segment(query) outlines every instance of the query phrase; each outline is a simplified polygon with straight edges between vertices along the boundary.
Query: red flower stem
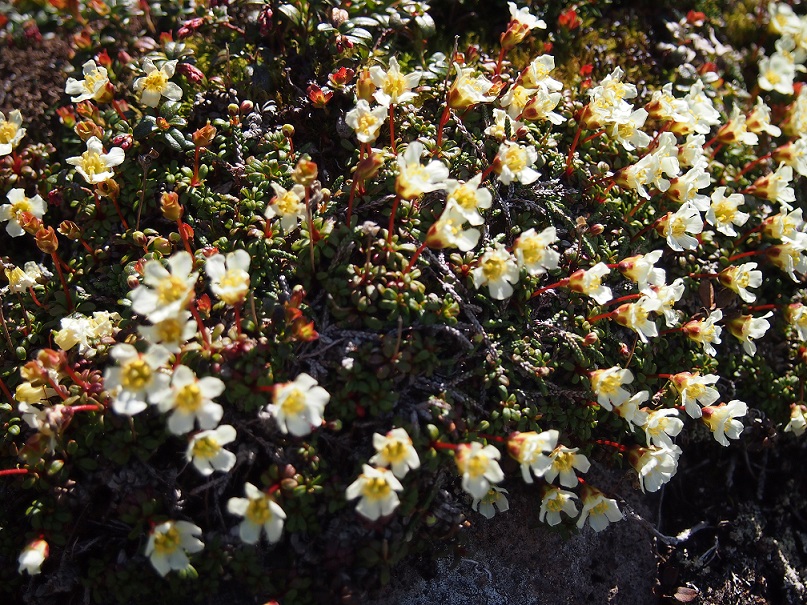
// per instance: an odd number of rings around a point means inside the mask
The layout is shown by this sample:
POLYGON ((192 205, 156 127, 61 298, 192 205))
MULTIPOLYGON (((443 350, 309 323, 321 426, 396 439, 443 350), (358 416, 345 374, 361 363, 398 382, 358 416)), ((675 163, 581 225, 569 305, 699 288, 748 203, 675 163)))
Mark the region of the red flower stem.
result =
POLYGON ((653 229, 660 221, 664 217, 662 216, 643 228, 632 237, 630 241, 632 243, 634 242, 643 235, 653 229))
POLYGON ((506 443, 507 439, 502 436, 492 435, 484 433, 479 433, 478 436, 487 440, 492 441, 498 443, 506 443))
POLYGON ((82 379, 73 368, 69 364, 65 364, 64 368, 67 373, 76 385, 79 386, 82 390, 87 391, 90 389, 91 385, 82 379))
POLYGON ((448 121, 450 117, 450 109, 447 103, 440 118, 438 127, 438 131, 436 143, 436 154, 440 155, 443 138, 443 134, 444 128, 448 121))
POLYGON ((202 183, 199 179, 199 163, 200 159, 201 147, 196 146, 195 151, 194 170, 190 185, 192 187, 197 187, 202 183))
POLYGON ((104 410, 103 406, 91 404, 86 404, 82 405, 74 406, 69 406, 64 408, 72 413, 81 412, 101 412, 104 410))
POLYGON ((502 64, 507 52, 506 48, 502 47, 498 56, 497 62, 494 74, 495 76, 499 76, 501 73, 502 64))
POLYGON ((28 469, 20 468, 14 469, 8 469, 0 470, 0 476, 21 475, 29 474, 30 471, 28 469))
POLYGON ((269 488, 268 489, 266 494, 271 495, 277 492, 281 487, 281 483, 275 483, 269 488))
POLYGON ((16 402, 10 391, 4 381, 0 377, 0 391, 2 391, 10 404, 14 405, 16 402))
POLYGON ((569 150, 567 157, 566 166, 564 174, 567 178, 572 173, 573 169, 572 164, 575 151, 578 144, 583 127, 582 115, 581 115, 577 130, 572 144, 569 150))
POLYGON ((254 387, 254 390, 260 392, 268 392, 273 393, 275 389, 274 385, 261 385, 254 387))
POLYGON ((184 223, 180 216, 176 220, 179 233, 185 249, 193 258, 193 252, 191 247, 184 227, 184 223))
POLYGON ((287 141, 289 145, 289 158, 288 158, 290 162, 294 162, 295 155, 295 151, 292 137, 287 137, 287 141))
POLYGON ((33 287, 29 287, 29 289, 28 289, 33 301, 38 307, 43 308, 43 304, 39 301, 38 300, 34 292, 33 287))
POLYGON ((597 439, 595 443, 606 446, 611 447, 623 453, 628 451, 628 447, 625 446, 616 442, 611 441, 607 440, 597 439))
POLYGON ((711 147, 717 140, 719 135, 715 135, 715 136, 704 144, 703 149, 705 149, 711 147))
POLYGON ((555 289, 555 288, 567 286, 569 282, 569 278, 564 278, 564 279, 539 289, 534 292, 533 293, 530 298, 534 298, 539 295, 549 290, 555 289))
POLYGON ((754 233, 761 231, 765 225, 761 224, 747 231, 735 242, 733 247, 737 247, 741 243, 744 241, 754 233))
MULTIPOLYGON (((0 304, 0 321, 8 347, 9 355, 14 349, 13 342, 12 342, 4 314, 2 307, 2 304, 0 304)), ((25 316, 27 321, 27 313, 23 305, 22 307, 22 311, 25 316)))
POLYGON ((627 301, 638 299, 645 295, 639 293, 627 295, 612 300, 607 302, 606 302, 604 306, 608 306, 619 303, 627 301))
POLYGON ((210 338, 206 327, 201 317, 198 310, 198 306, 196 302, 192 301, 189 306, 189 308, 193 316, 197 323, 198 328, 202 335, 204 344, 204 348, 209 351, 211 347, 210 338))
POLYGON ((128 121, 125 115, 119 105, 119 101, 114 99, 111 103, 111 104, 113 108, 122 121, 128 125, 128 121))
POLYGON ((394 224, 397 211, 401 198, 399 194, 396 194, 392 207, 389 220, 388 227, 387 244, 391 243, 394 228, 394 224))
POLYGON ((129 229, 129 225, 125 218, 117 201, 116 197, 112 196, 111 198, 112 202, 121 221, 123 228, 128 231, 129 229))
POLYGON ((759 250, 749 251, 737 254, 732 256, 727 259, 729 263, 730 262, 743 258, 749 257, 757 255, 765 254, 767 249, 759 250))
POLYGON ((777 304, 767 304, 765 305, 760 305, 748 307, 747 310, 751 312, 773 310, 777 309, 781 306, 777 304))
POLYGON ((689 275, 689 277, 695 279, 708 279, 717 278, 719 274, 711 273, 693 273, 689 275))
POLYGON ((351 220, 356 190, 358 183, 358 179, 354 178, 351 186, 348 205, 346 219, 346 223, 349 227, 351 220))
POLYGON ((627 215, 628 217, 632 217, 643 205, 649 201, 649 199, 645 198, 641 198, 632 208, 628 213, 627 215))
POLYGON ((599 137, 604 135, 605 133, 606 135, 605 130, 601 130, 589 136, 584 139, 583 140, 581 144, 584 144, 599 137))
POLYGON ((494 168, 493 164, 491 164, 484 170, 481 177, 480 184, 484 182, 491 173, 492 172, 494 168))
POLYGON ((426 248, 427 246, 427 242, 423 242, 418 248, 409 262, 403 273, 404 275, 409 273, 413 267, 415 263, 419 257, 426 248))
POLYGON ((672 379, 673 376, 670 374, 661 373, 659 374, 649 374, 644 376, 647 378, 655 378, 668 380, 672 379))
POLYGON ((723 148, 723 144, 718 144, 713 150, 710 156, 711 159, 714 159, 719 151, 723 148))
POLYGON ((394 105, 390 103, 389 110, 389 119, 390 141, 391 149, 393 154, 397 154, 396 146, 395 141, 394 118, 394 105))
POLYGON ((677 332, 679 332, 683 331, 683 327, 674 327, 676 328, 665 329, 667 330, 662 330, 659 334, 659 336, 661 336, 677 332))
POLYGON ((459 446, 456 444, 447 443, 438 441, 433 441, 431 446, 437 449, 451 450, 455 451, 459 449, 459 446))
POLYGON ((748 163, 743 169, 736 177, 738 179, 744 175, 755 166, 764 161, 772 157, 773 152, 770 152, 748 163))
POLYGON ((48 382, 52 388, 56 391, 63 401, 68 398, 69 392, 66 388, 59 384, 52 378, 48 377, 48 382))
MULTIPOLYGON (((616 312, 612 311, 594 316, 586 319, 590 323, 594 323, 603 319, 609 318, 614 316, 616 312)), ((606 304, 610 304, 615 301, 612 301, 606 304)))
POLYGON ((312 216, 310 194, 310 187, 305 185, 305 200, 306 220, 308 225, 309 235, 309 244, 310 260, 312 271, 315 271, 315 259, 314 248, 315 238, 317 238, 316 227, 313 225, 312 216))
POLYGON ((61 261, 56 252, 53 252, 51 255, 58 275, 60 280, 66 297, 66 301, 68 306, 68 309, 71 313, 74 309, 73 304, 63 272, 61 266, 61 261))

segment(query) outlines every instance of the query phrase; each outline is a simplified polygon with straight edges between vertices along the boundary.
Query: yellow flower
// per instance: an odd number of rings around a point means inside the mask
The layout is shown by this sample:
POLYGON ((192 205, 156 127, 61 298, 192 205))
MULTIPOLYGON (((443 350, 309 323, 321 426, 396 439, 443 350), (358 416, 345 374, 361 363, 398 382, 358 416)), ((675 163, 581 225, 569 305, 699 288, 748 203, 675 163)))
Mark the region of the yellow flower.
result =
POLYGON ((10 154, 26 133, 26 129, 22 127, 22 118, 19 110, 14 110, 9 113, 8 121, 2 112, 0 112, 0 157, 10 154))

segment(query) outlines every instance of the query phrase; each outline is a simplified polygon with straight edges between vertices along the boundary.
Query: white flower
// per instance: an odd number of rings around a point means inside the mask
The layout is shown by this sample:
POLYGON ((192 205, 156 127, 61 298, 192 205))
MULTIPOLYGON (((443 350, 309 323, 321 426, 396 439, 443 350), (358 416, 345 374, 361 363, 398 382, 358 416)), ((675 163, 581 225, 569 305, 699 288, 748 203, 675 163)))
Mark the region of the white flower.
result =
POLYGON ((796 329, 798 339, 802 341, 807 340, 807 306, 800 303, 795 303, 788 306, 786 316, 789 323, 796 329))
POLYGON ((522 476, 525 482, 529 484, 533 483, 532 471, 536 477, 542 477, 553 463, 547 454, 556 449, 559 432, 553 429, 539 433, 533 432, 519 432, 511 435, 508 441, 508 451, 521 465, 522 476))
POLYGON ((508 133, 513 137, 524 127, 523 123, 509 117, 508 113, 501 109, 493 108, 493 122, 484 130, 485 134, 499 141, 502 141, 508 138, 508 133))
POLYGON ((702 158, 684 174, 671 180, 670 185, 665 194, 671 199, 679 203, 689 203, 696 207, 699 211, 706 211, 709 206, 709 201, 707 197, 698 193, 698 191, 710 186, 711 182, 711 176, 707 171, 708 161, 702 158))
POLYGON ((563 124, 566 120, 563 116, 553 111, 558 105, 562 97, 561 93, 557 92, 549 92, 542 87, 536 90, 522 110, 520 117, 528 121, 533 121, 546 120, 555 125, 563 124))
POLYGON ((416 141, 409 144, 405 151, 397 156, 398 170, 398 175, 396 179, 396 192, 402 199, 411 200, 416 198, 424 193, 448 188, 446 181, 449 175, 448 168, 440 161, 432 160, 425 166, 421 164, 421 157, 425 151, 422 143, 416 141))
POLYGON ((588 471, 590 467, 590 463, 586 456, 577 453, 579 448, 568 448, 560 444, 550 453, 549 457, 551 462, 550 466, 544 474, 544 478, 548 483, 552 483, 557 477, 561 486, 572 488, 577 486, 578 482, 577 477, 573 469, 577 469, 580 473, 584 473, 588 471))
POLYGON ((652 286, 642 291, 645 295, 656 298, 661 303, 656 312, 664 315, 666 324, 669 328, 678 324, 678 317, 673 305, 680 300, 685 290, 684 282, 682 278, 677 278, 672 284, 666 285, 652 286))
POLYGON ((362 99, 358 101, 356 107, 347 113, 345 117, 345 121, 356 133, 357 139, 362 143, 372 143, 377 139, 380 129, 386 121, 388 110, 386 106, 381 106, 371 109, 367 101, 362 99))
POLYGON ((194 465, 203 476, 207 476, 216 471, 227 472, 235 465, 236 455, 221 446, 233 442, 237 436, 235 428, 230 425, 221 425, 214 429, 202 431, 192 436, 186 454, 186 459, 194 465))
POLYGON ((664 484, 668 482, 677 471, 678 459, 682 450, 677 446, 670 447, 651 447, 645 448, 634 448, 628 457, 631 464, 638 473, 640 486, 643 492, 655 492, 664 484))
POLYGON ((590 102, 585 113, 584 123, 590 128, 596 128, 617 122, 627 122, 633 110, 633 106, 625 101, 637 96, 637 88, 632 84, 623 82, 624 71, 619 67, 617 67, 597 85, 589 90, 590 102))
POLYGON ((482 498, 474 498, 472 502, 472 509, 478 512, 488 519, 493 518, 497 511, 501 513, 505 512, 509 510, 509 503, 506 497, 507 490, 493 485, 486 495, 482 498))
POLYGON ((802 176, 807 176, 807 135, 801 135, 798 139, 784 145, 773 151, 773 160, 784 163, 794 168, 797 173, 802 176))
POLYGON ((113 177, 115 173, 110 169, 121 164, 125 158, 124 150, 119 147, 112 147, 108 153, 104 153, 103 145, 97 137, 93 136, 86 141, 87 150, 80 156, 69 157, 65 161, 69 164, 75 166, 77 171, 88 183, 93 184, 101 183, 113 177))
POLYGON ((483 498, 491 487, 491 483, 499 483, 504 479, 504 475, 497 461, 501 455, 498 449, 491 445, 483 446, 478 442, 473 442, 469 444, 458 444, 455 460, 459 471, 462 475, 462 488, 474 498, 483 498))
POLYGON ((529 7, 523 7, 519 9, 514 2, 507 2, 511 17, 511 21, 515 21, 530 30, 537 28, 540 29, 546 29, 546 23, 542 20, 536 17, 529 12, 529 7))
POLYGON ((78 355, 91 357, 92 343, 113 335, 115 327, 112 323, 120 320, 120 316, 116 313, 102 312, 95 312, 91 318, 78 313, 62 318, 60 322, 61 329, 54 332, 54 342, 62 349, 66 351, 79 344, 78 355))
POLYGON ((796 201, 794 189, 790 185, 793 179, 793 171, 791 167, 781 162, 775 172, 759 178, 749 189, 749 193, 760 198, 779 203, 788 210, 790 209, 790 204, 796 201))
POLYGON ((9 204, 0 205, 0 222, 7 222, 6 231, 11 237, 18 237, 25 233, 21 225, 22 215, 24 212, 28 212, 38 219, 42 218, 46 211, 46 205, 43 199, 37 194, 30 198, 25 195, 24 189, 20 188, 14 188, 7 193, 7 197, 9 204))
POLYGON ((514 245, 514 253, 519 266, 525 268, 528 273, 533 276, 540 275, 548 271, 557 269, 560 255, 547 246, 558 241, 555 227, 551 226, 538 233, 532 228, 524 232, 519 236, 514 245))
POLYGON ((763 222, 763 229, 765 234, 773 238, 782 240, 785 238, 795 239, 799 231, 804 227, 803 212, 802 208, 798 208, 791 210, 785 206, 777 214, 767 218, 763 222))
POLYGON ((110 391, 115 391, 112 408, 116 413, 131 416, 144 411, 147 407, 147 401, 152 402, 156 395, 167 387, 170 380, 169 376, 159 371, 169 361, 170 353, 163 347, 154 344, 144 353, 139 353, 134 346, 127 344, 117 344, 110 351, 110 356, 118 362, 117 366, 106 369, 104 376, 105 387, 110 391))
POLYGON ((571 290, 581 293, 594 299, 598 304, 602 305, 613 299, 613 294, 609 287, 602 285, 602 278, 606 275, 610 273, 610 268, 604 263, 600 262, 587 270, 579 270, 573 273, 569 278, 569 286, 571 290))
POLYGON ((633 256, 623 259, 618 265, 618 270, 626 277, 635 282, 640 290, 643 290, 650 285, 660 286, 666 284, 666 274, 664 270, 654 266, 661 258, 663 250, 657 250, 646 254, 633 256))
POLYGON ((737 400, 732 400, 727 403, 723 403, 717 406, 709 406, 704 408, 702 417, 704 422, 712 432, 714 437, 717 442, 724 446, 730 446, 729 439, 738 439, 744 428, 741 422, 734 419, 746 415, 748 408, 744 402, 737 400))
MULTIPOLYGON (((632 112, 623 120, 613 122, 609 134, 612 138, 620 143, 624 149, 630 151, 647 147, 652 140, 650 136, 641 130, 648 116, 648 112, 645 109, 641 108, 632 112)), ((555 122, 554 123, 559 124, 562 122, 555 122)))
POLYGON ((742 342, 744 350, 748 355, 753 356, 756 352, 756 345, 754 341, 764 336, 770 327, 770 323, 766 320, 774 314, 771 311, 761 317, 756 318, 751 315, 742 315, 729 321, 728 328, 732 335, 742 342))
POLYGON ((799 437, 807 431, 807 407, 801 405, 795 404, 791 404, 791 413, 789 421, 783 430, 783 432, 792 432, 797 437, 799 437))
POLYGON ((698 239, 692 236, 703 232, 703 221, 697 208, 690 203, 685 203, 674 213, 668 213, 660 223, 657 228, 660 234, 665 237, 668 245, 673 251, 695 250, 699 244, 698 239))
POLYGON ((368 465, 363 465, 363 472, 346 490, 346 500, 352 500, 360 496, 361 498, 355 510, 371 521, 376 521, 379 517, 391 514, 399 506, 399 499, 396 492, 403 491, 403 486, 390 470, 374 468, 368 465))
POLYGON ((621 386, 625 384, 631 384, 635 378, 629 369, 625 369, 618 367, 610 367, 612 368, 596 370, 592 372, 590 377, 591 389, 597 396, 599 405, 607 410, 611 410, 613 406, 620 406, 630 398, 630 393, 621 386))
POLYGON ((275 543, 280 540, 286 515, 282 508, 268 495, 260 491, 253 483, 246 482, 244 488, 246 498, 233 497, 228 500, 227 509, 230 513, 245 518, 238 526, 239 538, 247 544, 256 544, 260 539, 261 533, 265 532, 267 539, 270 543, 275 543))
POLYGON ((502 244, 497 244, 495 248, 489 249, 481 256, 477 267, 471 271, 476 289, 487 284, 491 297, 497 300, 503 300, 511 296, 514 291, 512 285, 518 282, 519 272, 516 260, 506 249, 502 244))
POLYGON ((711 312, 709 316, 703 320, 693 320, 688 322, 682 327, 682 331, 693 341, 699 343, 703 346, 705 352, 713 357, 717 355, 717 351, 712 344, 721 344, 722 327, 715 324, 722 319, 722 311, 719 309, 711 312))
POLYGON ((382 467, 391 466, 393 474, 401 480, 410 469, 413 470, 419 468, 420 464, 419 457, 406 430, 400 427, 391 430, 385 436, 378 433, 373 433, 373 445, 377 453, 370 459, 369 463, 382 467))
POLYGON ((492 196, 489 190, 481 184, 481 172, 465 183, 452 179, 446 180, 447 208, 453 205, 471 225, 476 226, 483 224, 484 220, 478 210, 491 208, 492 196))
POLYGON ((330 398, 329 393, 323 388, 319 386, 316 380, 306 373, 301 373, 291 382, 275 385, 273 403, 267 406, 267 410, 274 416, 281 431, 298 437, 307 435, 322 423, 324 409, 330 398))
POLYGON ((771 262, 789 275, 793 281, 799 282, 796 272, 803 274, 807 272, 807 255, 804 254, 807 250, 807 235, 801 232, 797 232, 794 239, 783 237, 783 243, 779 245, 769 247, 766 251, 767 257, 771 262))
POLYGON ((187 251, 180 251, 173 254, 167 261, 170 272, 164 267, 160 261, 153 259, 145 262, 143 283, 131 291, 132 308, 135 313, 145 316, 153 323, 158 323, 170 317, 176 317, 186 310, 194 295, 194 288, 199 274, 193 271, 193 258, 187 251))
POLYGON ((798 15, 795 14, 791 6, 783 2, 771 2, 768 7, 769 17, 769 29, 777 34, 784 35, 796 35, 801 28, 801 21, 798 15))
POLYGON ((474 75, 474 68, 462 68, 459 64, 455 63, 453 65, 457 75, 454 81, 451 85, 447 94, 447 102, 449 107, 456 110, 465 110, 476 104, 492 102, 496 97, 487 94, 494 84, 483 75, 474 75))
POLYGON ((49 545, 44 539, 40 538, 34 540, 26 545, 18 558, 18 573, 26 572, 32 576, 41 573, 41 567, 49 553, 49 545))
POLYGON ((426 243, 429 247, 438 249, 454 247, 464 251, 470 250, 477 246, 481 232, 477 229, 464 227, 466 218, 456 205, 449 204, 436 222, 432 225, 427 233, 426 243))
POLYGON ((299 220, 306 218, 305 193, 305 189, 302 185, 296 184, 289 190, 287 190, 273 181, 271 185, 276 195, 271 199, 264 215, 268 218, 280 217, 280 224, 281 228, 284 232, 288 233, 296 228, 299 220))
POLYGON ((390 57, 389 68, 386 72, 382 67, 377 65, 370 68, 370 76, 372 81, 379 89, 372 95, 380 105, 387 107, 400 104, 416 98, 417 94, 411 91, 418 84, 422 76, 420 70, 405 75, 401 73, 396 57, 390 57))
POLYGON ((526 185, 533 183, 540 177, 540 173, 531 168, 537 159, 537 152, 532 146, 524 146, 511 141, 503 141, 493 161, 493 170, 503 184, 510 185, 514 180, 526 185))
POLYGON ((660 447, 673 448, 673 443, 671 437, 677 436, 683 428, 684 424, 677 416, 679 411, 671 407, 662 409, 654 410, 647 410, 646 422, 643 427, 648 444, 660 447))
POLYGON ((226 255, 216 254, 208 258, 204 269, 211 281, 210 285, 211 289, 216 296, 227 304, 232 306, 241 303, 249 290, 250 280, 249 272, 250 256, 246 250, 240 249, 226 255))
POLYGON ((75 103, 91 99, 101 101, 106 93, 106 86, 109 82, 108 73, 105 67, 96 65, 95 61, 91 59, 83 64, 83 71, 84 79, 80 81, 70 77, 66 80, 65 93, 72 95, 77 95, 71 97, 71 101, 75 103))
POLYGON ((170 387, 152 397, 152 403, 157 405, 162 413, 172 412, 168 420, 168 430, 175 435, 181 435, 192 431, 196 421, 201 429, 213 429, 223 417, 223 407, 211 400, 225 391, 225 384, 218 378, 210 376, 199 379, 191 369, 183 365, 178 365, 173 368, 170 387))
POLYGON ((197 328, 196 322, 192 319, 190 311, 180 311, 178 315, 164 319, 151 326, 138 326, 138 331, 145 340, 152 344, 159 344, 163 346, 172 353, 178 353, 184 344, 192 338, 196 334, 197 328))
POLYGON ((191 564, 186 553, 192 554, 200 551, 204 548, 204 544, 198 537, 202 532, 201 528, 191 523, 184 521, 167 521, 154 527, 150 534, 145 551, 155 569, 163 576, 167 575, 171 570, 184 570, 191 564))
POLYGON ((521 119, 523 111, 524 111, 531 99, 533 94, 538 90, 531 89, 519 84, 513 84, 501 98, 500 102, 501 106, 506 108, 508 116, 514 120, 521 119))
POLYGON ((614 523, 623 519, 623 516, 615 500, 605 497, 603 493, 589 486, 584 486, 583 491, 583 507, 576 525, 582 529, 587 519, 590 526, 595 532, 599 532, 606 528, 609 523, 614 523))
POLYGON ((555 69, 555 61, 553 56, 548 54, 543 54, 533 59, 523 74, 522 81, 526 87, 535 89, 544 88, 551 92, 556 92, 563 89, 563 84, 559 81, 549 76, 549 73, 555 69))
POLYGON ((738 211, 738 207, 744 203, 744 196, 740 194, 725 195, 726 187, 718 187, 711 193, 711 204, 708 209, 705 216, 707 222, 715 227, 717 231, 732 237, 738 236, 733 225, 740 226, 746 223, 750 214, 738 211))
POLYGON ((679 146, 678 159, 681 167, 690 167, 696 165, 704 156, 705 135, 692 133, 687 136, 684 143, 679 146))
POLYGON ((748 288, 758 288, 763 282, 762 272, 756 269, 758 263, 752 262, 731 266, 723 270, 718 276, 719 282, 724 286, 730 289, 738 294, 744 302, 750 303, 756 301, 756 295, 748 290, 748 288))
POLYGON ((762 97, 757 97, 756 105, 752 111, 748 116, 746 122, 747 129, 755 133, 764 132, 768 133, 772 137, 777 137, 781 135, 781 129, 770 122, 770 109, 765 103, 762 97))
POLYGON ((665 122, 670 121, 679 122, 683 122, 687 120, 688 108, 686 101, 677 98, 673 95, 672 88, 672 83, 668 82, 662 88, 652 92, 651 101, 645 106, 651 118, 665 122))
POLYGON ((650 313, 659 311, 661 303, 657 298, 644 295, 634 303, 626 303, 618 307, 614 312, 614 320, 621 325, 628 327, 637 333, 643 343, 648 342, 648 338, 654 338, 658 336, 658 331, 655 322, 650 319, 650 313))
POLYGON ((632 431, 637 426, 641 427, 647 422, 647 413, 638 407, 648 400, 650 395, 646 389, 635 394, 621 404, 613 407, 613 412, 625 420, 632 431))
POLYGON ((169 80, 174 74, 178 60, 166 61, 159 70, 150 59, 146 58, 143 62, 143 70, 146 75, 135 80, 134 85, 134 91, 142 94, 140 100, 143 105, 150 107, 158 107, 162 96, 174 101, 181 100, 183 92, 179 86, 169 80))
POLYGON ((26 291, 37 284, 39 279, 43 277, 48 277, 52 274, 33 261, 29 261, 24 264, 23 268, 17 267, 9 268, 8 266, 4 271, 7 280, 9 284, 8 288, 11 293, 21 293, 26 291))
POLYGON ((577 517, 578 511, 575 502, 577 496, 572 492, 551 486, 545 489, 539 513, 539 520, 544 521, 550 526, 554 526, 560 524, 562 520, 560 512, 563 512, 571 518, 577 517))
POLYGON ((757 134, 748 130, 745 115, 741 113, 738 105, 734 105, 729 121, 718 130, 717 137, 717 141, 724 144, 731 144, 737 142, 752 146, 756 146, 759 142, 757 134))
POLYGON ((7 121, 4 114, 0 111, 0 157, 10 154, 26 133, 26 129, 22 127, 22 117, 19 110, 14 110, 10 112, 7 121))
POLYGON ((758 65, 759 71, 758 84, 761 89, 767 91, 775 91, 781 94, 788 96, 793 94, 794 88, 793 84, 796 76, 796 67, 793 61, 782 54, 778 52, 774 52, 770 58, 766 57, 761 58, 758 65))
POLYGON ((714 388, 710 386, 718 382, 719 376, 711 374, 701 376, 697 373, 682 372, 672 376, 670 380, 681 397, 681 402, 689 416, 693 418, 698 418, 702 416, 701 406, 708 406, 719 400, 719 392, 714 388))

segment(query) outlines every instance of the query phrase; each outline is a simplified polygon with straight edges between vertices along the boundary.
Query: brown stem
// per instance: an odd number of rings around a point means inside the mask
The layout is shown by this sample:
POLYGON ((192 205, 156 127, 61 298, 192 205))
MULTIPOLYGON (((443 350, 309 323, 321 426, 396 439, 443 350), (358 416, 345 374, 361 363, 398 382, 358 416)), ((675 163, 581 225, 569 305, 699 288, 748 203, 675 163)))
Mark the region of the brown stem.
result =
POLYGON ((189 306, 189 308, 193 316, 202 335, 205 350, 209 351, 211 348, 210 338, 206 327, 200 315, 198 310, 198 306, 195 301, 192 301, 189 306))
POLYGON ((398 207, 400 203, 401 199, 400 195, 396 194, 392 207, 390 215, 388 227, 387 244, 391 243, 394 226, 395 219, 398 207))
POLYGON ((395 141, 394 118, 394 105, 390 103, 389 110, 389 121, 390 139, 391 149, 393 154, 397 154, 395 141))
POLYGON ((58 255, 57 252, 53 252, 51 256, 53 261, 64 291, 69 312, 70 311, 71 313, 74 309, 73 303, 69 291, 61 266, 61 260, 58 255))
POLYGON ((14 405, 16 402, 15 398, 12 395, 10 391, 4 381, 0 377, 0 391, 2 391, 8 400, 9 404, 14 405))
POLYGON ((574 154, 580 138, 581 133, 583 129, 583 116, 581 113, 580 119, 576 133, 574 139, 567 156, 566 166, 564 174, 567 178, 572 173, 573 169, 572 165, 574 154))
POLYGON ((200 159, 201 147, 197 146, 195 150, 194 168, 193 175, 190 185, 192 187, 197 187, 202 183, 199 179, 199 165, 200 159))
POLYGON ((494 74, 495 76, 499 76, 501 73, 502 64, 507 51, 505 47, 502 47, 499 54, 494 74))
MULTIPOLYGON (((2 306, 0 303, 0 321, 8 347, 9 356, 13 350, 14 352, 14 348, 7 325, 2 306)), ((27 314, 26 313, 24 306, 22 306, 22 310, 23 314, 27 314)))
POLYGON ((358 179, 354 178, 351 186, 348 206, 346 218, 346 225, 350 226, 356 190, 358 183, 358 179))
POLYGON ((409 262, 403 273, 408 274, 411 270, 419 257, 426 248, 427 246, 427 242, 423 242, 418 248, 409 262))
POLYGON ((316 229, 313 224, 312 217, 310 197, 310 190, 309 186, 305 186, 305 197, 306 219, 308 224, 309 236, 309 243, 310 259, 312 271, 316 270, 315 269, 314 246, 316 229))
POLYGON ((556 289, 554 288, 567 286, 569 282, 569 278, 564 278, 564 279, 539 289, 534 292, 533 293, 530 298, 534 298, 539 295, 549 290, 556 289))
POLYGON ((447 103, 442 113, 438 127, 438 131, 436 145, 436 154, 440 155, 444 128, 449 119, 450 115, 450 109, 447 103))

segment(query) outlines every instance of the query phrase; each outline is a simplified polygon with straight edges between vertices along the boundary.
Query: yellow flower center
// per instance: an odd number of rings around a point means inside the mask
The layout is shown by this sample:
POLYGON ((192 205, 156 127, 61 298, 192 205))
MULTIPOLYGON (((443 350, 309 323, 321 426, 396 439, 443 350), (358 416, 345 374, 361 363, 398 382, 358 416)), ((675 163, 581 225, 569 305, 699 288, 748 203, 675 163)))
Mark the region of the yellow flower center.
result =
POLYGON ((393 441, 386 443, 381 451, 381 455, 392 464, 395 464, 404 460, 407 452, 407 444, 399 440, 393 441))
POLYGON ((23 212, 32 212, 32 206, 29 198, 25 197, 18 201, 11 204, 11 212, 13 219, 19 222, 20 216, 23 212))
POLYGON ((605 395, 611 395, 616 393, 621 388, 622 382, 620 374, 616 373, 612 373, 598 380, 596 391, 605 395))
POLYGON ((161 280, 156 289, 159 303, 162 306, 167 305, 185 299, 189 295, 187 283, 179 277, 172 275, 161 280))
POLYGON ((11 143, 17 134, 18 128, 16 124, 12 122, 6 121, 1 123, 0 124, 0 144, 6 144, 11 143))
POLYGON ((483 263, 482 267, 484 275, 488 281, 496 281, 502 278, 506 271, 506 261, 498 258, 490 258, 483 263))
POLYGON ((249 274, 239 268, 234 268, 228 270, 219 282, 219 287, 224 291, 220 293, 220 298, 226 303, 232 305, 242 300, 248 288, 249 282, 249 274))
POLYGON ((285 216, 295 214, 297 214, 300 203, 299 197, 291 191, 287 191, 282 195, 275 198, 274 203, 281 215, 285 216))
POLYGON ((124 389, 130 391, 139 391, 145 388, 152 381, 153 371, 146 361, 138 357, 127 362, 123 365, 121 375, 121 384, 124 389))
POLYGON ((535 238, 527 238, 520 241, 518 245, 518 248, 521 252, 525 265, 533 265, 539 262, 546 248, 538 242, 535 238))
POLYGON ((180 388, 176 395, 175 401, 177 410, 187 413, 192 413, 196 411, 202 406, 204 398, 197 383, 191 383, 180 388))
POLYGON ((262 497, 256 499, 250 500, 244 517, 253 524, 262 525, 269 521, 273 516, 269 507, 269 503, 267 499, 262 497))
POLYGON ((522 108, 526 105, 530 98, 530 90, 522 86, 518 86, 513 90, 512 104, 518 108, 522 108))
POLYGON ((283 412, 285 414, 294 416, 299 414, 305 410, 305 396, 303 392, 296 388, 293 388, 280 405, 280 408, 283 412))
POLYGON ((364 113, 358 118, 357 131, 359 133, 368 136, 370 136, 372 130, 374 130, 379 121, 377 117, 371 113, 364 113))
POLYGON ((561 452, 556 455, 553 464, 559 471, 567 471, 572 469, 575 457, 575 454, 572 452, 561 452))
POLYGON ((681 217, 675 217, 670 224, 670 232, 674 237, 679 238, 685 234, 687 225, 685 220, 681 217))
POLYGON ((589 516, 600 516, 605 514, 608 509, 608 505, 606 501, 601 501, 589 510, 589 516))
POLYGON ((739 289, 745 289, 749 286, 750 280, 750 272, 744 272, 736 277, 736 284, 739 289))
POLYGON ((143 83, 143 89, 150 92, 155 92, 162 93, 166 86, 168 78, 161 70, 154 70, 145 77, 143 83))
POLYGON ((167 555, 175 552, 180 548, 181 540, 181 536, 177 528, 172 526, 167 531, 154 535, 154 551, 160 555, 167 555))
POLYGON ((212 437, 207 436, 197 439, 194 443, 192 453, 195 458, 206 459, 212 458, 218 454, 221 449, 220 444, 212 437))
POLYGON ((694 383, 689 385, 685 389, 686 394, 689 398, 697 400, 703 396, 705 392, 705 385, 698 383, 694 383))
POLYGON ((156 332, 160 342, 176 342, 180 341, 184 327, 182 322, 176 318, 169 318, 164 320, 156 325, 156 332))
POLYGON ((391 491, 391 487, 385 479, 381 477, 372 477, 365 481, 362 487, 362 495, 366 498, 372 501, 386 499, 389 495, 391 491))
POLYGON ((451 193, 448 200, 453 200, 457 205, 466 210, 472 210, 477 208, 477 197, 474 189, 466 185, 461 185, 451 193))
POLYGON ((719 223, 724 224, 732 222, 736 214, 736 210, 733 205, 725 201, 722 200, 716 204, 714 209, 715 215, 719 223))
POLYGON ((81 166, 85 173, 91 178, 100 173, 106 172, 108 167, 101 158, 100 154, 88 150, 83 153, 81 157, 81 166))
POLYGON ((519 173, 526 168, 528 159, 526 151, 518 146, 511 146, 505 151, 504 158, 504 163, 511 172, 515 173, 519 173))
POLYGON ((406 82, 405 78, 402 74, 390 72, 386 74, 382 88, 383 92, 390 96, 394 102, 395 100, 406 91, 406 82))
POLYGON ((487 471, 489 464, 489 460, 488 456, 480 452, 473 456, 467 461, 465 471, 473 478, 481 477, 487 471))
POLYGON ((774 85, 778 84, 781 80, 780 75, 775 71, 770 69, 765 72, 765 77, 770 83, 774 85))
POLYGON ((97 69, 85 75, 83 86, 87 92, 94 93, 96 88, 99 84, 105 80, 105 78, 98 69, 97 69))
POLYGON ((546 507, 548 511, 553 512, 561 512, 563 509, 564 502, 562 498, 559 497, 548 500, 546 507))

